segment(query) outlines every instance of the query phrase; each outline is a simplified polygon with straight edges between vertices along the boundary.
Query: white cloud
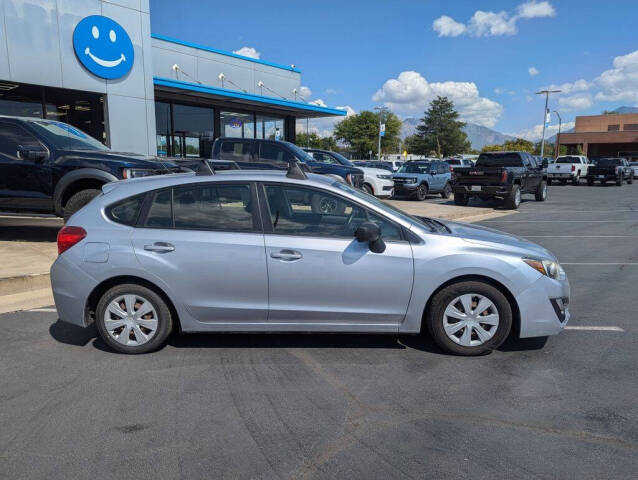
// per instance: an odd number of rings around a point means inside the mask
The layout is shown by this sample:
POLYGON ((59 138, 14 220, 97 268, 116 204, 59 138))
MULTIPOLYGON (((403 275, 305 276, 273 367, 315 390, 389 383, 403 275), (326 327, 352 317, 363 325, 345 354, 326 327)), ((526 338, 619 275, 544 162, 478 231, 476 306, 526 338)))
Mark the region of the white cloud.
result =
POLYGON ((494 91, 496 94, 500 94, 499 95, 504 93, 505 91, 504 89, 500 88, 495 88, 494 91))
POLYGON ((455 107, 459 112, 462 120, 490 127, 494 126, 503 112, 503 107, 498 103, 487 98, 480 96, 477 86, 472 82, 429 82, 418 72, 406 71, 399 74, 397 78, 387 80, 384 84, 372 97, 373 102, 381 102, 396 114, 413 116, 424 112, 431 100, 438 96, 445 96, 454 102, 455 107))
POLYGON ((539 74, 541 72, 533 66, 528 68, 528 72, 530 76, 535 76, 539 74))
MULTIPOLYGON (((506 134, 518 138, 522 138, 531 141, 539 141, 542 137, 543 124, 539 124, 530 128, 521 130, 522 131, 506 134)), ((558 133, 558 123, 554 124, 551 124, 546 128, 545 137, 547 139, 558 133)), ((575 122, 567 122, 562 124, 561 131, 564 132, 575 127, 575 122)))
POLYGON ((542 89, 555 90, 560 90, 564 94, 569 94, 579 92, 583 92, 589 90, 592 86, 592 84, 583 79, 581 79, 574 82, 568 82, 558 85, 551 85, 542 89))
POLYGON ((563 110, 583 110, 588 109, 592 107, 594 103, 590 95, 574 95, 567 97, 559 97, 558 102, 563 110))
POLYGON ((298 95, 302 97, 303 99, 307 101, 308 97, 309 99, 312 94, 312 90, 309 87, 305 86, 300 86, 299 90, 298 91, 298 95))
POLYGON ((328 95, 333 95, 338 93, 336 89, 330 88, 329 88, 325 90, 325 93, 328 95))
POLYGON ((239 49, 240 50, 233 51, 233 53, 247 57, 257 59, 261 58, 260 57, 260 52, 256 50, 256 49, 252 47, 247 47, 245 46, 239 49))
MULTIPOLYGON (((322 137, 332 136, 335 125, 346 117, 340 115, 339 117, 331 117, 308 119, 308 126, 305 119, 298 119, 296 125, 296 133, 306 133, 307 125, 309 133, 315 133, 322 137)), ((357 114, 355 110, 349 106, 337 106, 336 109, 345 110, 347 118, 349 116, 357 114)))
POLYGON ((600 91, 596 95, 596 100, 609 101, 630 101, 638 104, 638 50, 626 55, 615 57, 613 61, 613 68, 605 71, 593 81, 600 91))
POLYGON ((432 27, 439 37, 456 37, 464 34, 476 37, 486 36, 492 36, 513 35, 517 33, 517 24, 519 20, 548 17, 556 16, 556 12, 552 5, 547 1, 542 1, 530 0, 519 5, 513 15, 505 11, 498 12, 477 10, 466 24, 457 21, 446 14, 434 20, 432 27))
POLYGON ((433 23, 433 28, 439 35, 439 37, 447 36, 454 37, 458 36, 466 32, 466 27, 464 24, 457 22, 450 17, 445 15, 436 19, 433 23))
POLYGON ((320 98, 307 102, 310 103, 310 104, 322 107, 327 107, 327 104, 320 98))

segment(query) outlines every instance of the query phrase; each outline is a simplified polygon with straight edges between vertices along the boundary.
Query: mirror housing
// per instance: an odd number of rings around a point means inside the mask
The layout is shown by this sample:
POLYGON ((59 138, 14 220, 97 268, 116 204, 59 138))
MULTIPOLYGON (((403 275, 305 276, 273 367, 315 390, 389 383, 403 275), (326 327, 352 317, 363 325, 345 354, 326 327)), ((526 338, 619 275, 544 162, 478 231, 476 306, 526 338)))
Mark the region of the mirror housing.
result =
POLYGON ((386 246, 381 237, 381 231, 378 225, 371 222, 364 222, 355 230, 355 236, 358 242, 364 243, 364 242, 368 243, 370 251, 374 253, 384 253, 386 246))
POLYGON ((19 145, 17 151, 19 158, 26 160, 30 160, 36 162, 40 162, 45 160, 48 156, 48 152, 40 147, 31 145, 19 145))

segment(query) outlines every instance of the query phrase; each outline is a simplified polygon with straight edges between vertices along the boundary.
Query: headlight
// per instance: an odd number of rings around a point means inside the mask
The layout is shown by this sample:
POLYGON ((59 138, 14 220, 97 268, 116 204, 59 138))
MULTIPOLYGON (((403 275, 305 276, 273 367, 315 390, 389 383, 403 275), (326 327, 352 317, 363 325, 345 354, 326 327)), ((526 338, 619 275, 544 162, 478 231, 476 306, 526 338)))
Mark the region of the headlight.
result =
POLYGON ((136 178, 141 177, 150 176, 155 174, 153 170, 143 169, 124 168, 123 171, 123 178, 126 179, 136 178))
POLYGON ((407 183, 412 184, 417 182, 417 179, 413 177, 411 178, 407 178, 405 179, 405 183, 407 183))
POLYGON ((375 176, 380 179, 388 180, 392 179, 392 177, 391 175, 379 174, 375 176))
POLYGON ((556 280, 561 280, 565 279, 565 272, 561 265, 557 262, 550 260, 541 260, 533 258, 523 258, 522 260, 531 267, 544 275, 556 280))

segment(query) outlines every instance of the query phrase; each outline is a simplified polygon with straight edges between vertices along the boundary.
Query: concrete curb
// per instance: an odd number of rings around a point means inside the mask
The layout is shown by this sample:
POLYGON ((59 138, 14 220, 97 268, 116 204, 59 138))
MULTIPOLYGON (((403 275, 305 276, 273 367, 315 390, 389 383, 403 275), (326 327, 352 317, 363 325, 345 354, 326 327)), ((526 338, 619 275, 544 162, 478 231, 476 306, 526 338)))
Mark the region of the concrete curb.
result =
POLYGON ((50 277, 49 273, 42 273, 38 274, 30 274, 19 276, 0 278, 0 296, 12 295, 35 290, 50 288, 50 277))

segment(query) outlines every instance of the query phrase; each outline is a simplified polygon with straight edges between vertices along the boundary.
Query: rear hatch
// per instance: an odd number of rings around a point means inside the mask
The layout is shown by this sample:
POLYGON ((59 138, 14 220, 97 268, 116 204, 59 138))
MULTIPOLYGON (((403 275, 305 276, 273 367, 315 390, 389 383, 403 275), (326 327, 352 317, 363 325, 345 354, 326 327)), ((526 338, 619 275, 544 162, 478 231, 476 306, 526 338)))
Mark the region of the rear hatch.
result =
POLYGON ((504 173, 506 169, 503 167, 482 167, 478 168, 474 167, 459 171, 455 171, 456 182, 460 184, 483 185, 501 185, 504 183, 503 179, 504 173))

